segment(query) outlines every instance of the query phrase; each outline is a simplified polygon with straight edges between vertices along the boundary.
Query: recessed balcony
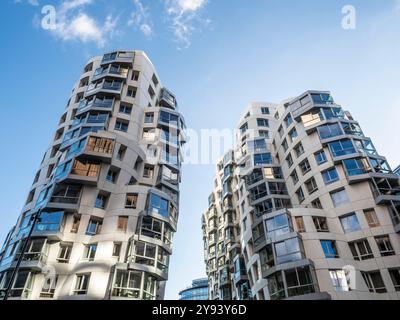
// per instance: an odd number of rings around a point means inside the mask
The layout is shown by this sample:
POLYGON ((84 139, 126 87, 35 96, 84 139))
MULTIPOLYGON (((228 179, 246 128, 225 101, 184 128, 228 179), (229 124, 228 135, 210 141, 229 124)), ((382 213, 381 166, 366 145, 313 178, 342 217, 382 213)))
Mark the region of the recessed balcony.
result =
POLYGON ((94 98, 88 99, 81 100, 81 101, 78 107, 77 113, 76 115, 78 116, 86 112, 91 111, 109 111, 111 112, 113 108, 115 100, 114 98, 99 97, 95 96, 94 98))
POLYGON ((96 185, 98 180, 101 164, 100 162, 95 162, 87 160, 83 160, 73 159, 75 160, 70 160, 59 165, 56 171, 54 178, 56 182, 77 183, 85 184, 90 185, 96 185))
POLYGON ((114 95, 118 98, 120 98, 122 90, 123 84, 124 83, 120 80, 116 80, 104 79, 104 80, 92 83, 89 85, 87 90, 85 93, 85 98, 88 97, 101 93, 104 94, 114 95))
POLYGON ((159 101, 160 106, 173 109, 174 110, 178 109, 177 108, 177 102, 175 96, 167 90, 168 89, 163 88, 160 95, 160 103, 159 101))
POLYGON ((110 65, 102 67, 96 69, 92 79, 92 81, 95 81, 106 77, 110 77, 122 79, 126 79, 126 78, 128 74, 129 68, 123 67, 119 65, 115 65, 111 64, 110 65))

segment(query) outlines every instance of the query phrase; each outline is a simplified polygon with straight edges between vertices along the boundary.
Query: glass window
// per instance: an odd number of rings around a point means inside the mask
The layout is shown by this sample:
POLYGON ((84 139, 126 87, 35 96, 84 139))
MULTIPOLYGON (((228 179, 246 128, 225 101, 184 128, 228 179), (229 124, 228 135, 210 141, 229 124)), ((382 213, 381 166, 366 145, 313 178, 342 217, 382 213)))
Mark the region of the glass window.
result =
POLYGON ((386 293, 387 291, 383 280, 380 272, 378 271, 374 271, 372 272, 361 272, 361 273, 368 288, 370 292, 377 293, 386 293))
POLYGON ((296 129, 294 127, 289 133, 289 135, 291 139, 292 143, 298 136, 298 134, 296 129))
POLYGON ((95 207, 99 209, 105 209, 107 204, 108 196, 104 194, 100 193, 99 194, 96 199, 95 203, 95 207))
POLYGON ((125 232, 127 231, 129 218, 128 216, 119 216, 118 219, 117 230, 120 231, 125 232))
POLYGON ((349 245, 351 251, 353 255, 354 259, 359 261, 361 260, 365 260, 369 259, 374 258, 374 256, 367 239, 363 239, 365 240, 359 240, 354 242, 350 242, 349 245))
POLYGON ((61 243, 57 259, 57 262, 62 263, 69 263, 69 258, 70 260, 71 253, 73 246, 73 244, 71 243, 61 243))
POLYGON ((254 164, 255 166, 259 166, 268 164, 272 164, 272 158, 271 153, 265 153, 261 154, 258 154, 254 155, 254 164))
POLYGON ((340 218, 341 224, 345 233, 349 233, 361 230, 361 226, 360 225, 357 217, 355 213, 348 215, 340 218))
POLYGON ((261 113, 267 115, 271 114, 270 113, 270 111, 268 107, 261 107, 261 113))
POLYGON ((305 226, 304 222, 303 217, 295 217, 296 224, 297 228, 297 230, 299 233, 303 233, 306 232, 305 226))
POLYGON ((89 244, 91 245, 86 245, 84 251, 83 259, 89 261, 94 261, 97 249, 97 244, 89 244))
POLYGON ((288 216, 286 214, 282 214, 277 216, 276 216, 267 220, 266 221, 267 236, 270 238, 275 238, 278 236, 283 235, 288 233, 292 230, 288 216))
POLYGON ((364 174, 368 172, 367 168, 366 161, 365 159, 348 159, 343 161, 344 166, 348 176, 351 176, 364 174))
POLYGON ((120 255, 122 246, 122 243, 120 242, 114 242, 112 256, 114 257, 118 257, 119 259, 120 255))
POLYGON ((304 154, 305 151, 303 146, 301 142, 299 144, 294 147, 294 151, 295 151, 297 157, 299 157, 304 154))
POLYGON ((309 179, 305 184, 307 189, 307 190, 310 196, 312 194, 318 190, 318 187, 316 182, 314 178, 309 179))
POLYGON ((311 171, 311 167, 309 161, 306 159, 299 164, 299 165, 303 175, 304 175, 311 171))
POLYGON ((73 224, 71 229, 71 233, 77 233, 79 229, 80 221, 80 215, 74 215, 73 220, 73 224))
POLYGON ((40 294, 40 298, 52 299, 54 296, 55 291, 57 286, 58 279, 58 275, 54 276, 48 277, 46 277, 40 294))
POLYGON ((290 153, 286 159, 286 163, 287 162, 289 168, 292 167, 293 163, 293 159, 291 155, 290 153))
POLYGON ((390 239, 388 235, 384 235, 384 236, 375 237, 375 239, 379 249, 382 256, 390 256, 395 255, 395 252, 392 246, 390 239))
POLYGON ((380 225, 380 223, 376 213, 374 209, 366 209, 368 210, 364 210, 364 214, 370 228, 381 226, 380 225))
POLYGON ((343 135, 343 131, 341 127, 338 123, 333 123, 335 124, 329 124, 318 127, 318 129, 319 135, 321 140, 330 138, 338 136, 343 135))
POLYGON ((301 260, 303 256, 301 251, 301 247, 299 241, 300 240, 296 237, 297 238, 292 238, 284 241, 275 243, 275 249, 277 261, 277 264, 282 264, 299 260, 301 260))
POLYGON ((169 201, 151 192, 150 197, 150 204, 149 208, 151 212, 158 214, 159 214, 165 217, 169 217, 169 201))
POLYGON ((297 198, 298 196, 298 200, 301 204, 305 199, 305 196, 303 191, 301 187, 296 191, 297 198))
POLYGON ((117 131, 126 132, 128 131, 129 122, 127 121, 121 120, 117 120, 115 126, 115 128, 113 128, 117 131))
POLYGON ((268 127, 269 125, 269 121, 266 119, 257 119, 257 123, 258 127, 268 127))
POLYGON ((75 287, 73 293, 75 295, 85 295, 87 294, 90 278, 90 274, 77 274, 76 277, 75 287))
POLYGON ((332 168, 323 172, 322 171, 322 176, 325 184, 328 185, 333 183, 339 180, 339 176, 337 171, 336 168, 332 168))
POLYGON ((331 270, 329 271, 331 280, 335 291, 339 292, 348 291, 350 290, 346 277, 344 270, 331 270))
POLYGON ((86 234, 89 235, 93 236, 99 234, 101 231, 103 220, 98 218, 91 218, 88 225, 87 229, 86 234))
POLYGON ((316 153, 315 154, 315 158, 318 165, 322 165, 322 164, 327 162, 327 158, 325 152, 322 150, 316 153))
POLYGON ((112 296, 117 297, 123 298, 127 298, 140 299, 140 289, 141 283, 142 273, 138 271, 118 270, 117 269, 116 273, 112 291, 112 296))
POLYGON ((350 202, 349 197, 348 199, 347 193, 345 189, 344 189, 337 191, 330 193, 332 201, 335 207, 338 207, 342 205, 350 202))
POLYGON ((324 104, 322 105, 329 104, 333 104, 333 99, 330 94, 322 93, 311 94, 312 99, 315 104, 324 104))
POLYGON ((320 217, 314 216, 313 219, 314 224, 317 231, 318 232, 329 232, 328 224, 327 222, 327 218, 325 217, 320 217))
POLYGON ((125 208, 134 209, 138 208, 137 207, 138 198, 138 194, 127 194, 126 197, 125 208))
POLYGON ((356 153, 355 147, 354 146, 351 140, 347 139, 336 141, 328 144, 333 156, 334 157, 338 157, 356 153))
POLYGON ((326 258, 329 259, 335 258, 339 258, 339 255, 337 250, 335 241, 331 240, 321 240, 321 245, 326 258))
POLYGON ((392 281, 396 291, 400 291, 400 269, 389 269, 389 273, 391 277, 392 281))
POLYGON ((310 267, 306 266, 302 267, 298 267, 294 269, 285 270, 284 272, 287 286, 287 292, 289 297, 303 295, 313 293, 315 292, 315 288, 311 274, 310 267))
POLYGON ((40 221, 36 224, 35 229, 38 231, 60 231, 63 225, 64 212, 60 211, 62 212, 42 212, 40 215, 40 221))

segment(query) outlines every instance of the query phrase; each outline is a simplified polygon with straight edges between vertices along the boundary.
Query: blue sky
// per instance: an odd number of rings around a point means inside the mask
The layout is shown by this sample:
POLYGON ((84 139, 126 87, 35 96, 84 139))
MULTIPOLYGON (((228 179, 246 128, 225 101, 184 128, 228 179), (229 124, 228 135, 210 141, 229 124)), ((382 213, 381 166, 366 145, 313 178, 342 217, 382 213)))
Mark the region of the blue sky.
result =
MULTIPOLYGON (((400 118, 399 62, 400 2, 392 0, 299 1, 281 0, 143 0, 139 1, 127 0, 2 0, 0 5, 1 75, 0 79, 2 119, 0 129, 2 153, 0 171, 3 181, 0 187, 0 242, 16 220, 45 150, 50 142, 71 90, 88 58, 117 48, 145 50, 153 61, 164 84, 178 96, 181 113, 185 115, 188 127, 196 129, 209 128, 225 129, 234 127, 245 106, 252 101, 278 102, 290 96, 296 96, 308 89, 330 90, 337 102, 350 111, 361 124, 366 135, 371 136, 379 152, 387 157, 392 166, 400 165, 400 156, 397 126, 400 118), (59 13, 56 30, 45 30, 41 27, 42 9, 46 5, 54 5, 59 13), (356 30, 342 29, 342 7, 351 4, 356 10, 356 30)), ((192 279, 204 275, 200 221, 201 214, 207 205, 207 198, 212 189, 214 165, 186 165, 183 170, 182 197, 179 227, 175 240, 166 297, 172 299, 177 298, 178 291, 190 284, 192 279)))

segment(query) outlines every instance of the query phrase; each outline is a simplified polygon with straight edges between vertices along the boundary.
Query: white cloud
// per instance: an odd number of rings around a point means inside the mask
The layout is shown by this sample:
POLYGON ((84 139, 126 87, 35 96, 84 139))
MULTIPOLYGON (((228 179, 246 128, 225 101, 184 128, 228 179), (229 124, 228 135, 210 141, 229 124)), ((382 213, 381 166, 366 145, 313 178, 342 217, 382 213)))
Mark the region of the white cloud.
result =
MULTIPOLYGON (((38 0, 27 0, 28 3, 33 6, 39 6, 39 4, 38 0)), ((22 0, 14 0, 14 3, 22 3, 22 0)))
POLYGON ((118 18, 113 18, 110 14, 106 17, 105 21, 101 24, 83 10, 84 6, 94 3, 94 0, 64 0, 61 4, 57 11, 57 20, 55 28, 49 31, 58 38, 64 41, 68 41, 95 42, 99 47, 103 47, 108 39, 112 36, 118 33, 117 26, 118 18))
POLYGON ((179 0, 177 1, 179 6, 184 12, 189 11, 195 11, 201 8, 206 2, 206 0, 179 0))
POLYGON ((199 23, 203 25, 209 23, 209 20, 204 20, 200 18, 198 14, 201 9, 207 4, 207 0, 164 0, 166 5, 166 11, 171 21, 172 25, 172 29, 177 40, 179 44, 186 48, 191 45, 191 36, 196 29, 195 24, 199 23))
POLYGON ((133 26, 137 28, 148 38, 150 38, 153 34, 153 29, 152 25, 153 25, 152 21, 150 19, 150 14, 148 8, 144 6, 140 0, 133 0, 133 3, 135 7, 135 11, 132 12, 130 17, 127 23, 128 26, 133 26))

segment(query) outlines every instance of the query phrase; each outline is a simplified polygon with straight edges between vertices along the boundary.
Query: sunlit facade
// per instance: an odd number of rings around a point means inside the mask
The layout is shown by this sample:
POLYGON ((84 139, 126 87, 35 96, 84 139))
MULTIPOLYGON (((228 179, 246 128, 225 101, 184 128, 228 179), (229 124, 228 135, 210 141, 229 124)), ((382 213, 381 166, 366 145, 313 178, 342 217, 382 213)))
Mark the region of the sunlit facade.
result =
POLYGON ((178 300, 208 300, 208 279, 206 278, 200 278, 202 279, 197 279, 192 281, 192 285, 189 287, 179 292, 180 299, 178 300))
POLYGON ((329 92, 308 91, 294 99, 289 99, 279 104, 255 103, 249 106, 238 124, 235 149, 229 152, 218 162, 214 188, 208 200, 208 207, 202 219, 205 257, 211 299, 246 299, 269 300, 294 299, 400 299, 400 190, 399 179, 383 156, 378 153, 370 138, 365 136, 358 122, 334 100, 329 92))
POLYGON ((181 148, 185 141, 185 122, 178 110, 175 96, 164 88, 154 67, 143 51, 117 51, 93 58, 86 65, 80 78, 74 87, 72 93, 58 124, 53 140, 43 159, 29 192, 28 198, 16 225, 9 233, 0 253, 0 289, 7 289, 11 284, 10 299, 163 299, 166 282, 168 278, 169 257, 172 253, 172 239, 177 227, 179 208, 179 187, 182 156, 181 148), (25 252, 21 252, 21 245, 31 229, 32 215, 40 213, 40 220, 36 225, 25 252), (21 267, 14 281, 10 284, 11 273, 22 253, 21 267))

